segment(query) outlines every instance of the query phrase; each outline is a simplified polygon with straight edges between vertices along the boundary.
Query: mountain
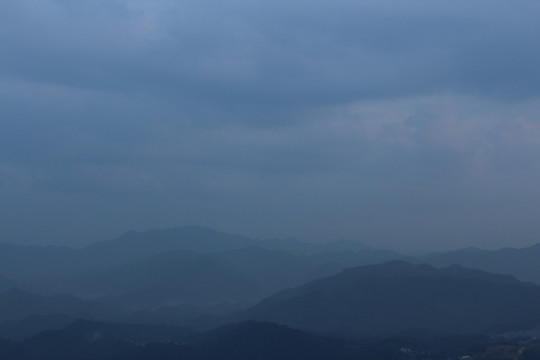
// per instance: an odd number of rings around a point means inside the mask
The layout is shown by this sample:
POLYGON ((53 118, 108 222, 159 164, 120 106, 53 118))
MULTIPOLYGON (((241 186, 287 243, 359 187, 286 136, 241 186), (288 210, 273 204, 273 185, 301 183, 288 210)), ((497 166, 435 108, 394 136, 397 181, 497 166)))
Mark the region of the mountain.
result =
POLYGON ((54 329, 62 329, 76 320, 78 316, 53 313, 54 314, 47 314, 43 315, 33 314, 28 316, 23 319, 0 322, 0 338, 5 338, 15 340, 21 340, 32 336, 42 331, 54 329))
MULTIPOLYGON (((343 240, 321 244, 315 244, 294 239, 280 240, 257 240, 237 235, 233 235, 200 226, 185 226, 160 230, 152 230, 140 232, 131 231, 113 240, 102 241, 80 249, 74 249, 66 247, 54 247, 24 246, 4 243, 0 243, 0 273, 14 280, 22 280, 31 284, 38 284, 34 290, 39 289, 43 278, 63 278, 72 273, 104 269, 134 262, 155 255, 176 251, 188 251, 200 253, 214 253, 251 247, 256 247, 274 251, 279 251, 301 256, 314 256, 339 253, 361 254, 366 258, 389 260, 399 258, 398 254, 368 249, 361 243, 343 240)), ((372 259, 367 263, 374 263, 372 259)))
POLYGON ((249 281, 245 276, 223 261, 209 254, 203 254, 181 251, 177 251, 152 256, 130 263, 105 269, 79 273, 62 279, 52 279, 50 284, 45 284, 45 287, 55 292, 67 292, 86 297, 115 297, 114 302, 134 309, 149 308, 186 303, 191 304, 211 304, 228 301, 235 302, 243 301, 258 295, 259 290, 256 284, 249 281))
MULTIPOLYGON (((36 290, 45 293, 69 292, 82 297, 115 297, 114 302, 126 305, 133 310, 150 309, 181 304, 202 305, 208 306, 225 302, 243 304, 251 304, 285 288, 297 286, 322 276, 334 275, 348 266, 368 263, 379 258, 370 252, 340 252, 311 255, 299 255, 252 246, 243 248, 210 253, 200 253, 188 251, 172 251, 155 255, 129 263, 104 269, 75 273, 65 277, 43 278, 35 286, 36 290)), ((384 253, 383 258, 388 259, 384 253)))
POLYGON ((132 324, 110 323, 90 320, 78 319, 62 329, 61 331, 86 338, 98 338, 112 340, 128 341, 132 343, 142 344, 152 342, 173 342, 178 343, 187 341, 191 333, 190 329, 176 326, 156 325, 142 325, 132 324))
POLYGON ((482 250, 474 248, 469 248, 450 252, 430 254, 419 258, 418 261, 431 264, 435 266, 448 266, 454 264, 475 268, 495 273, 510 274, 523 281, 531 281, 540 284, 540 243, 523 249, 507 248, 496 250, 482 250))
POLYGON ((212 254, 212 257, 218 259, 237 271, 254 283, 260 288, 260 295, 265 297, 275 292, 291 286, 297 286, 308 281, 314 279, 309 275, 319 265, 309 257, 302 255, 296 255, 283 251, 271 250, 258 247, 248 247, 244 248, 225 251, 218 253, 212 254))
POLYGON ((167 306, 138 310, 129 312, 110 318, 110 321, 119 323, 142 324, 157 324, 173 326, 185 326, 202 330, 214 328, 218 322, 220 325, 222 322, 217 320, 244 309, 243 304, 226 302, 213 305, 203 305, 183 304, 171 306, 167 306))
POLYGON ((141 232, 129 232, 115 239, 96 243, 81 249, 49 246, 44 247, 36 246, 24 246, 6 243, 0 243, 0 273, 15 279, 31 279, 37 276, 44 277, 62 276, 74 272, 106 268, 131 262, 164 252, 179 250, 187 250, 201 252, 211 252, 238 248, 253 245, 255 240, 236 235, 232 235, 216 231, 209 228, 196 226, 187 226, 162 230, 152 230, 141 232))
POLYGON ((25 246, 7 243, 0 243, 0 273, 10 278, 17 280, 31 278, 35 277, 37 274, 42 275, 51 275, 64 272, 68 269, 78 268, 77 251, 72 248, 48 246, 43 247, 35 246, 25 246))
POLYGON ((365 251, 374 250, 372 248, 360 242, 344 239, 340 239, 340 240, 321 243, 314 246, 315 250, 314 253, 331 252, 352 251, 357 252, 361 252, 365 251))
POLYGON ((207 253, 238 249, 248 247, 258 247, 266 249, 286 252, 294 254, 309 255, 330 252, 353 251, 368 251, 372 249, 361 243, 347 240, 342 240, 317 244, 303 241, 294 238, 286 239, 279 239, 259 240, 237 235, 233 235, 211 229, 207 227, 195 226, 185 226, 165 229, 157 229, 141 232, 131 231, 113 240, 99 242, 82 249, 87 256, 97 255, 104 261, 113 258, 115 262, 128 261, 155 254, 177 250, 182 250, 207 253))
POLYGON ((368 265, 379 264, 402 259, 403 256, 394 252, 386 250, 375 250, 349 251, 337 251, 318 253, 310 256, 310 261, 318 265, 310 275, 311 280, 321 277, 325 277, 336 274, 347 268, 368 265))
POLYGON ((384 262, 395 258, 396 254, 390 252, 374 250, 368 250, 355 252, 351 251, 327 252, 308 255, 302 254, 295 254, 278 250, 273 250, 257 247, 249 247, 221 252, 212 255, 222 260, 241 273, 245 275, 260 287, 266 295, 291 287, 298 286, 318 278, 336 274, 348 267, 384 262))
POLYGON ((0 342, 0 352, 3 360, 61 360, 82 359, 91 360, 106 359, 117 360, 130 359, 149 360, 153 359, 168 360, 178 359, 191 360, 270 360, 278 359, 289 360, 307 359, 320 360, 332 359, 339 360, 351 360, 359 358, 382 359, 405 359, 397 348, 369 349, 351 346, 347 341, 334 339, 313 335, 286 327, 268 323, 250 322, 230 325, 200 334, 189 334, 185 329, 161 326, 147 326, 111 324, 88 321, 77 321, 63 329, 43 332, 21 342, 0 342))
POLYGON ((2 360, 64 360, 79 359, 92 360, 113 359, 117 360, 130 359, 173 359, 169 356, 160 356, 164 346, 166 351, 177 352, 180 340, 184 338, 186 331, 181 328, 173 329, 161 326, 116 325, 90 321, 79 320, 63 329, 44 331, 21 342, 1 344, 7 351, 1 348, 2 360), (155 343, 155 351, 153 346, 147 346, 148 341, 152 342, 155 338, 160 340, 155 343), (150 352, 151 356, 146 356, 146 352, 150 352))
POLYGON ((251 319, 275 322, 304 330, 355 335, 385 335, 421 331, 432 333, 478 333, 531 326, 540 323, 540 287, 532 284, 520 282, 509 276, 495 275, 456 266, 440 269, 427 265, 414 265, 403 262, 393 262, 380 265, 365 266, 348 269, 337 275, 317 280, 303 286, 283 291, 272 296, 240 314, 234 319, 251 319))
POLYGON ((115 297, 114 302, 121 303, 133 309, 150 309, 181 304, 204 305, 214 305, 223 302, 243 303, 256 301, 286 287, 299 285, 314 278, 309 276, 317 267, 306 256, 298 256, 283 252, 252 247, 212 253, 198 253, 186 251, 175 251, 163 253, 130 263, 105 269, 83 272, 60 278, 41 279, 41 286, 37 289, 54 293, 67 292, 86 297, 115 297))
POLYGON ((14 281, 9 279, 2 275, 0 275, 0 291, 5 291, 11 288, 16 287, 17 287, 18 284, 14 281))
POLYGON ((159 359, 164 360, 272 360, 276 359, 291 360, 305 359, 316 360, 348 360, 359 359, 382 360, 475 359, 537 359, 540 352, 540 341, 532 339, 497 339, 484 336, 455 336, 420 338, 385 338, 345 339, 316 335, 272 323, 251 321, 232 324, 204 332, 192 332, 180 327, 116 324, 83 320, 78 320, 61 329, 44 331, 22 341, 9 341, 0 339, 0 352, 2 360, 70 360, 74 359, 97 360, 126 360, 130 359, 145 360, 159 359))
POLYGON ((118 309, 101 303, 84 300, 71 295, 65 294, 56 295, 48 297, 34 294, 16 289, 12 289, 0 294, 0 322, 7 321, 21 320, 31 315, 36 314, 44 315, 51 314, 63 314, 81 317, 98 318, 107 317, 117 313, 118 309))
POLYGON ((253 245, 254 240, 238 235, 232 235, 217 231, 207 227, 193 226, 185 226, 160 230, 155 229, 142 232, 131 231, 113 240, 98 242, 83 249, 85 256, 93 258, 99 259, 105 264, 117 264, 131 261, 157 254, 177 250, 181 250, 197 252, 213 252, 239 248, 247 246, 253 245))
POLYGON ((360 242, 342 239, 337 241, 333 241, 321 243, 313 243, 304 241, 294 238, 290 238, 286 239, 267 239, 259 241, 255 245, 272 250, 284 251, 295 254, 310 255, 318 254, 328 252, 355 251, 367 251, 372 250, 370 247, 365 245, 360 242))
POLYGON ((310 334, 283 326, 270 323, 250 321, 241 323, 224 326, 204 333, 191 340, 191 344, 199 348, 204 359, 258 359, 262 360, 287 359, 295 360, 302 359, 355 359, 358 355, 348 348, 346 342, 338 340, 310 334))

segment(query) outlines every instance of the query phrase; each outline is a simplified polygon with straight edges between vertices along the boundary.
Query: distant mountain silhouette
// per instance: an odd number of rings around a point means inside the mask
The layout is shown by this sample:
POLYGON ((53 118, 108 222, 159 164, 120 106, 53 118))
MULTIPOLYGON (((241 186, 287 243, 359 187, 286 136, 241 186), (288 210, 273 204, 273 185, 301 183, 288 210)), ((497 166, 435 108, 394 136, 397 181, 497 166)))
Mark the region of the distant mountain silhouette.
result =
POLYGON ((440 270, 428 265, 414 265, 403 262, 392 262, 381 265, 365 266, 348 269, 337 275, 314 281, 306 285, 284 291, 270 297, 240 315, 238 318, 271 321, 306 330, 357 335, 393 334, 420 331, 436 333, 471 333, 505 329, 507 327, 526 327, 540 322, 540 286, 520 282, 509 276, 495 275, 456 266, 440 270))
POLYGON ((114 264, 131 261, 157 254, 177 250, 185 250, 197 252, 213 252, 244 247, 253 245, 254 240, 238 235, 232 235, 217 231, 207 227, 195 226, 186 226, 159 230, 155 229, 142 232, 131 231, 113 240, 99 242, 89 246, 84 249, 85 256, 96 257, 105 263, 114 264))
POLYGON ((45 330, 58 329, 62 329, 79 318, 75 315, 69 315, 54 313, 42 315, 34 314, 30 315, 23 319, 0 322, 0 338, 6 338, 14 340, 20 340, 27 338, 45 330))
MULTIPOLYGON (((249 281, 245 276, 223 261, 211 255, 179 251, 151 256, 132 263, 90 272, 85 272, 66 278, 56 283, 57 288, 55 292, 69 292, 81 296, 92 297, 115 296, 115 302, 135 309, 142 308, 150 308, 184 303, 197 304, 209 304, 227 301, 241 301, 257 295, 259 290, 256 284, 249 281)), ((50 284, 51 288, 56 285, 50 284)))
POLYGON ((157 325, 145 325, 129 324, 109 323, 97 321, 78 319, 65 327, 62 331, 81 336, 87 339, 98 336, 102 339, 128 341, 134 343, 142 344, 150 342, 185 342, 191 334, 191 330, 187 328, 175 326, 157 325))
POLYGON ((122 261, 127 261, 155 254, 176 250, 187 250, 197 252, 217 252, 248 247, 258 247, 272 250, 283 251, 296 254, 314 254, 328 252, 351 251, 367 251, 371 249, 362 243, 344 240, 322 243, 310 243, 293 238, 287 239, 277 239, 259 240, 237 235, 233 235, 211 229, 207 227, 195 226, 185 226, 159 230, 157 229, 141 232, 131 231, 113 240, 100 242, 89 246, 83 250, 87 255, 94 254, 99 254, 101 259, 110 258, 117 262, 122 261))
POLYGON ((0 243, 0 273, 12 279, 17 280, 36 277, 36 275, 40 275, 44 276, 66 272, 69 269, 77 269, 79 264, 76 250, 65 247, 46 246, 42 247, 36 246, 27 246, 5 243, 0 243))
POLYGON ((46 315, 49 314, 60 314, 71 315, 81 317, 98 318, 109 317, 118 312, 118 309, 112 307, 101 303, 84 300, 68 294, 64 294, 47 297, 34 294, 17 289, 11 289, 8 291, 0 293, 0 322, 16 320, 20 320, 34 314, 46 315))
MULTIPOLYGON (((369 250, 363 245, 359 243, 345 240, 321 244, 313 244, 295 239, 279 240, 258 240, 238 235, 232 235, 205 227, 195 226, 186 226, 159 230, 152 230, 141 232, 132 231, 112 240, 102 241, 80 249, 50 246, 44 247, 0 243, 0 273, 15 280, 35 280, 39 277, 60 277, 76 272, 104 269, 129 263, 154 255, 180 250, 201 253, 211 253, 239 249, 247 247, 256 247, 287 252, 299 255, 308 255, 346 251, 351 252, 363 252, 380 256, 376 251, 369 250)), ((390 258, 394 259, 398 255, 387 252, 384 256, 386 260, 390 258)))
POLYGON ((10 289, 14 287, 17 287, 17 283, 14 281, 9 279, 2 275, 0 275, 0 291, 5 291, 10 289))
MULTIPOLYGON (((172 306, 180 304, 209 305, 224 302, 232 302, 244 304, 252 303, 288 287, 297 286, 322 276, 332 275, 351 265, 365 264, 380 258, 370 252, 341 252, 312 255, 301 255, 255 247, 243 248, 210 253, 199 253, 187 251, 172 251, 158 254, 126 264, 103 269, 76 273, 69 276, 40 279, 35 288, 40 291, 50 293, 67 292, 84 297, 116 297, 114 301, 135 309, 153 309, 164 306, 172 306)), ((386 254, 381 255, 386 259, 386 254)))
POLYGON ((495 273, 510 274, 523 281, 531 281, 540 284, 540 243, 523 249, 507 248, 496 250, 483 250, 475 248, 468 248, 450 252, 430 254, 419 258, 419 261, 432 264, 436 266, 446 266, 456 264, 468 267, 475 268, 495 273))
POLYGON ((319 243, 313 243, 304 241, 294 238, 289 238, 287 239, 267 239, 259 241, 256 245, 265 248, 273 250, 284 251, 295 254, 312 255, 327 252, 356 251, 366 251, 373 250, 368 246, 360 242, 341 239, 341 240, 319 243))
POLYGON ((114 301, 135 309, 151 309, 163 306, 173 306, 179 304, 217 304, 223 302, 233 302, 246 303, 254 301, 290 286, 296 286, 313 279, 311 273, 315 273, 319 265, 312 263, 308 257, 254 247, 211 253, 197 253, 185 251, 175 251, 163 253, 130 263, 105 269, 83 272, 61 278, 41 279, 41 290, 53 292, 69 292, 85 297, 94 297, 115 296, 114 301))
POLYGON ((133 311, 116 316, 110 319, 110 321, 121 323, 142 324, 158 324, 174 326, 185 326, 202 330, 206 329, 210 329, 223 322, 217 320, 237 312, 246 308, 242 304, 227 302, 211 305, 202 305, 184 304, 145 309, 133 311))
POLYGON ((279 290, 289 287, 299 285, 313 279, 311 274, 319 265, 308 256, 300 255, 296 255, 282 251, 266 249, 258 247, 246 247, 248 248, 236 249, 213 254, 212 256, 222 261, 243 275, 258 286, 260 290, 260 295, 265 297, 279 290))
POLYGON ((384 251, 368 250, 355 252, 351 251, 327 252, 308 255, 302 254, 295 254, 283 251, 254 247, 238 249, 213 254, 218 258, 223 260, 256 283, 261 287, 266 295, 286 288, 300 285, 323 276, 333 275, 348 267, 383 262, 395 258, 396 254, 384 251))
POLYGON ((141 232, 129 232, 115 239, 96 243, 81 249, 49 246, 45 247, 33 246, 26 246, 4 243, 0 243, 0 274, 17 279, 35 278, 37 275, 45 277, 64 275, 73 272, 105 268, 131 262, 160 253, 178 250, 188 250, 200 252, 212 252, 238 248, 253 245, 255 240, 240 236, 223 233, 205 227, 193 226, 180 227, 161 230, 152 230, 141 232))

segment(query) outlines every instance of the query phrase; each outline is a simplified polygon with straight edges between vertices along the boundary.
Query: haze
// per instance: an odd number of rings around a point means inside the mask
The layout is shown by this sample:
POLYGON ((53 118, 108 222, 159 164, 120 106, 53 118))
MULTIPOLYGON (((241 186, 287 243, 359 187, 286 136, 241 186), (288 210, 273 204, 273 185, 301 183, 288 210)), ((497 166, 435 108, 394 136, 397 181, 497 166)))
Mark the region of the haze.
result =
POLYGON ((431 251, 470 246, 489 248, 528 246, 538 241, 540 201, 540 46, 540 6, 535 1, 324 1, 244 1, 2 0, 0 10, 0 241, 28 244, 61 244, 75 246, 112 238, 126 231, 194 224, 259 238, 286 238, 292 236, 311 241, 355 239, 378 248, 431 251))

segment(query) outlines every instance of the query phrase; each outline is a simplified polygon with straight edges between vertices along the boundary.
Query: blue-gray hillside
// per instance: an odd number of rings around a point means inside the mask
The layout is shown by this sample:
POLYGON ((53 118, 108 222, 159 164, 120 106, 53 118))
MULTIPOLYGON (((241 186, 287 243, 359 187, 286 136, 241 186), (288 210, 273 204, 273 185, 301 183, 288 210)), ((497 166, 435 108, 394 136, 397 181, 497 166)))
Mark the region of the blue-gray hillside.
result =
POLYGON ((474 248, 470 248, 454 251, 442 253, 435 253, 419 258, 419 261, 432 264, 436 266, 448 266, 454 264, 458 264, 467 267, 481 269, 490 272, 504 274, 510 274, 523 281, 531 281, 540 284, 540 243, 529 247, 520 249, 512 248, 507 248, 496 250, 483 250, 474 248))
POLYGON ((4 291, 14 287, 17 287, 17 283, 14 281, 5 277, 6 276, 0 275, 0 291, 4 291))
POLYGON ((107 268, 130 263, 155 255, 179 250, 201 253, 212 253, 254 247, 286 252, 300 256, 323 256, 320 262, 324 262, 325 254, 350 253, 359 254, 358 261, 371 263, 398 258, 398 254, 387 251, 372 250, 357 242, 341 241, 323 244, 313 244, 295 239, 279 240, 258 240, 217 231, 206 227, 194 226, 184 226, 175 228, 138 232, 132 231, 112 240, 99 242, 81 249, 73 249, 65 247, 52 247, 24 246, 4 243, 0 243, 0 274, 16 280, 30 280, 38 278, 63 277, 73 273, 107 268))
POLYGON ((173 251, 162 253, 129 263, 108 268, 76 273, 67 276, 41 279, 35 286, 38 291, 52 293, 67 292, 86 297, 114 297, 114 301, 134 310, 143 309, 153 309, 164 306, 172 306, 182 304, 214 305, 223 302, 242 304, 250 304, 285 288, 299 285, 320 277, 334 274, 353 264, 369 263, 370 257, 362 253, 351 253, 345 252, 314 255, 301 255, 255 247, 243 248, 210 253, 203 253, 187 251, 173 251))
POLYGON ((0 243, 0 273, 12 279, 16 280, 33 278, 39 276, 57 274, 66 272, 70 269, 77 269, 82 265, 77 250, 65 247, 43 246, 45 247, 35 246, 26 246, 7 243, 0 243))
POLYGON ((403 262, 393 262, 381 265, 365 266, 348 269, 337 275, 317 280, 305 285, 284 291, 270 297, 243 313, 239 318, 271 321, 306 330, 355 335, 386 335, 420 331, 434 333, 479 333, 531 326, 540 322, 540 287, 533 284, 520 282, 509 276, 495 275, 456 266, 440 269, 427 265, 414 265, 403 262))
POLYGON ((193 304, 210 304, 229 301, 236 302, 249 298, 258 292, 258 286, 252 282, 243 274, 219 259, 208 254, 203 254, 181 251, 177 251, 148 257, 142 260, 101 270, 89 271, 65 278, 60 281, 53 280, 49 287, 59 292, 68 292, 87 297, 116 297, 115 302, 119 302, 123 306, 134 308, 145 308, 186 303, 193 304))
POLYGON ((73 316, 99 319, 109 317, 118 313, 119 309, 110 305, 98 302, 85 300, 68 294, 60 294, 52 296, 43 296, 16 289, 12 289, 0 293, 0 322, 22 320, 32 315, 36 314, 40 315, 61 314, 73 316))

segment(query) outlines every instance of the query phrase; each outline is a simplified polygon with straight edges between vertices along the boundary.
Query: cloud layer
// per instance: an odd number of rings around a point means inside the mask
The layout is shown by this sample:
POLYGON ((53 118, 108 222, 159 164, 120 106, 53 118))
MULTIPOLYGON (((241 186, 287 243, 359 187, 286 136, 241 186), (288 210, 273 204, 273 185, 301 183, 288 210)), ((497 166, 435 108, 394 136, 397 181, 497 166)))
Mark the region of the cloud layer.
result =
POLYGON ((533 244, 540 227, 536 220, 540 206, 539 176, 540 138, 540 48, 535 46, 540 30, 540 8, 534 1, 339 1, 198 1, 4 0, 0 5, 0 191, 2 200, 0 236, 8 242, 77 244, 109 238, 127 230, 197 223, 258 237, 299 237, 318 240, 346 237, 379 246, 406 249, 435 249, 471 245, 490 247, 533 244))

